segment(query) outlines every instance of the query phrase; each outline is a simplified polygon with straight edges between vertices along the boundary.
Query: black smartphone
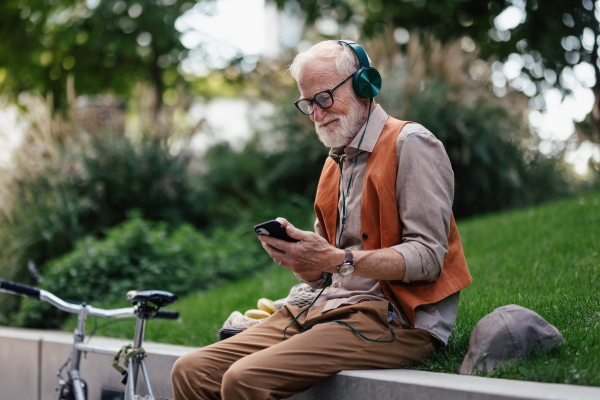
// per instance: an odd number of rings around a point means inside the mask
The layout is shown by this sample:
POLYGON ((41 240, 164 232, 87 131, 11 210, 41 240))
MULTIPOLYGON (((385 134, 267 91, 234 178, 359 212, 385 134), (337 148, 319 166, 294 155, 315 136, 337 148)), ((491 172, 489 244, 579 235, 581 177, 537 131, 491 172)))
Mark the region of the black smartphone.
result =
POLYGON ((290 242, 298 242, 301 240, 293 239, 287 234, 286 229, 282 224, 275 220, 271 220, 257 225, 254 228, 255 232, 260 235, 264 235, 272 237, 290 242))

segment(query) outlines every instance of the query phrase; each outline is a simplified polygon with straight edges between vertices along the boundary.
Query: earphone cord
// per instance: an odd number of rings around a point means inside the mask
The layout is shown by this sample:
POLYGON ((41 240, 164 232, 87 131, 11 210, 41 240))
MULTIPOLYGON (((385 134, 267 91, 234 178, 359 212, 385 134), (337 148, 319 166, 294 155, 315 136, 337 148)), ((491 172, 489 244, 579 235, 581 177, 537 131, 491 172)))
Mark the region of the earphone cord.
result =
MULTIPOLYGON (((370 98, 368 115, 365 127, 357 148, 357 152, 347 188, 347 193, 344 195, 343 184, 343 174, 341 164, 339 161, 339 154, 336 153, 338 158, 338 164, 340 169, 342 186, 343 204, 342 225, 337 245, 337 249, 341 248, 341 239, 344 228, 346 209, 346 198, 349 194, 353 175, 358 159, 358 153, 361 145, 364 138, 370 117, 373 98, 370 98)), ((302 333, 311 327, 320 324, 334 322, 346 325, 361 337, 369 341, 383 343, 390 343, 395 341, 396 337, 394 332, 391 327, 389 329, 393 336, 393 339, 384 341, 368 338, 355 328, 343 321, 339 320, 334 320, 330 321, 323 321, 310 324, 301 330, 300 333, 302 333)), ((308 307, 301 311, 284 330, 284 340, 287 340, 286 333, 287 329, 304 313, 310 309, 321 295, 330 282, 333 274, 330 274, 321 291, 308 307)))
MULTIPOLYGON (((396 337, 395 333, 390 326, 389 329, 393 336, 391 340, 382 340, 372 339, 365 336, 359 331, 346 322, 339 320, 333 320, 329 321, 325 321, 317 322, 310 324, 302 329, 299 333, 302 333, 307 330, 312 326, 321 324, 334 322, 342 324, 347 326, 351 329, 357 334, 363 338, 369 341, 383 343, 390 343, 395 341, 396 337)), ((287 329, 304 313, 310 309, 321 295, 325 289, 329 284, 331 280, 332 274, 330 274, 323 288, 317 297, 312 301, 310 305, 300 312, 284 330, 284 340, 287 340, 286 333, 287 329)))
POLYGON ((339 155, 336 150, 336 154, 340 171, 341 177, 340 177, 342 184, 343 207, 341 228, 338 240, 338 244, 337 247, 340 248, 341 244, 341 239, 344 229, 345 225, 346 205, 346 197, 349 196, 351 185, 352 180, 354 171, 357 164, 358 156, 362 142, 364 138, 370 117, 371 112, 371 108, 373 101, 372 97, 369 104, 368 115, 364 130, 358 145, 357 149, 357 153, 355 157, 355 161, 352 169, 346 192, 344 194, 343 185, 343 173, 339 155))
POLYGON ((311 303, 308 307, 307 307, 295 317, 292 321, 284 330, 284 340, 287 340, 286 333, 287 329, 304 313, 312 306, 321 295, 325 289, 329 285, 332 275, 333 274, 330 274, 324 286, 319 294, 311 303))

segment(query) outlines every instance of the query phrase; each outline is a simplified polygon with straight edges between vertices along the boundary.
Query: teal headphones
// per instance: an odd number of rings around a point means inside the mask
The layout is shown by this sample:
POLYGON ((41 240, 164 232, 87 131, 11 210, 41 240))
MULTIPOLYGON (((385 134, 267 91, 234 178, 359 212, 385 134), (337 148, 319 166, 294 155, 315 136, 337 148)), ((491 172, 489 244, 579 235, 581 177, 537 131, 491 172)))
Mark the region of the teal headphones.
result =
POLYGON ((381 75, 375 68, 371 67, 366 53, 360 45, 352 41, 346 40, 338 40, 338 42, 348 45, 356 55, 359 62, 359 70, 354 75, 352 81, 354 91, 359 97, 366 98, 373 98, 380 92, 382 83, 381 75))

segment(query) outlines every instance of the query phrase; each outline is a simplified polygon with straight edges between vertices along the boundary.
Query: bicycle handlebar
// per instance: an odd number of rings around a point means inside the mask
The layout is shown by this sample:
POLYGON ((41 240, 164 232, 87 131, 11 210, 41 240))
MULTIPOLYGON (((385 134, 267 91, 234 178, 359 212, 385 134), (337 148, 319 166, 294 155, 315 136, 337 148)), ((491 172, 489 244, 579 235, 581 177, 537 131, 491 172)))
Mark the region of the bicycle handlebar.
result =
POLYGON ((175 320, 178 319, 179 315, 180 314, 176 311, 164 310, 160 310, 155 314, 154 318, 171 319, 175 320))
MULTIPOLYGON (((33 299, 47 302, 65 312, 77 314, 85 307, 89 316, 105 318, 124 318, 136 316, 133 307, 109 310, 101 309, 89 305, 75 304, 69 303, 61 299, 49 292, 38 288, 10 281, 0 279, 0 292, 4 292, 17 295, 28 297, 33 299)), ((163 310, 159 310, 154 317, 166 319, 176 319, 180 316, 177 311, 163 310)))
POLYGON ((0 290, 19 295, 35 299, 36 300, 40 300, 40 294, 41 290, 38 288, 18 283, 10 281, 0 279, 0 290))

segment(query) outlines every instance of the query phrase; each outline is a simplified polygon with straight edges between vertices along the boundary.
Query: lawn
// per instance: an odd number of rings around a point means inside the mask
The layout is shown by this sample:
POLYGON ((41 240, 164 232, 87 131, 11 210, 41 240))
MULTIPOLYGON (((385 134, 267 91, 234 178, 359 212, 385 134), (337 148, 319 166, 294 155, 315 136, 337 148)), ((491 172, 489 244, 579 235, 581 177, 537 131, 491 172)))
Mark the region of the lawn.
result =
MULTIPOLYGON (((488 215, 458 222, 458 228, 462 238, 467 260, 474 281, 471 286, 462 291, 458 319, 448 347, 417 368, 422 370, 457 373, 467 350, 470 334, 478 320, 498 307, 509 304, 516 304, 532 309, 558 328, 567 341, 550 355, 539 354, 490 375, 496 377, 536 381, 600 386, 600 192, 564 201, 542 205, 534 208, 488 215)), ((230 313, 256 307, 256 301, 261 297, 276 299, 285 297, 290 287, 297 282, 291 273, 276 266, 265 266, 264 272, 256 276, 182 298, 179 302, 169 308, 178 310, 181 315, 180 321, 153 320, 148 323, 146 336, 147 340, 195 346, 201 346, 217 341, 219 328, 230 313)), ((133 337, 133 321, 110 324, 97 333, 104 336, 133 337)), ((64 328, 71 330, 75 322, 71 319, 64 328)))

